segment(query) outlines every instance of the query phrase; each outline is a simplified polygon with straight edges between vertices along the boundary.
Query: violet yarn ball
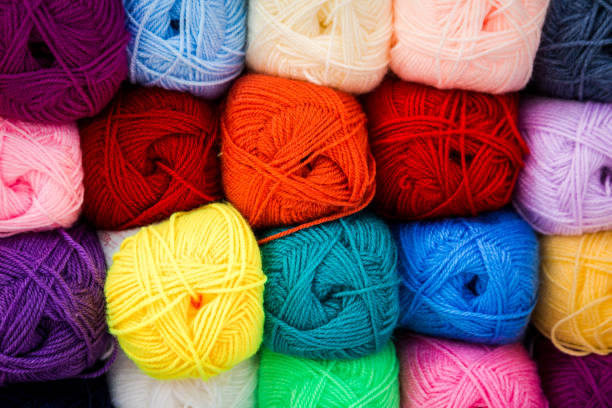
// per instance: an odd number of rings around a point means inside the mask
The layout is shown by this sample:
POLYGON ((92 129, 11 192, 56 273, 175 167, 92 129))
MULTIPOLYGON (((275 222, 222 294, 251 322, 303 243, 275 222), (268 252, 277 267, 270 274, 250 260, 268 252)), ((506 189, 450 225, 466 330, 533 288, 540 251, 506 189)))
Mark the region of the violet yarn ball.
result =
POLYGON ((121 0, 14 0, 0 2, 0 116, 32 121, 55 122, 64 122, 94 115, 100 111, 114 95, 120 84, 127 77, 127 56, 125 48, 129 37, 125 26, 125 15, 121 0))
POLYGON ((519 214, 539 232, 550 235, 574 235, 612 229, 612 103, 581 102, 535 97, 522 99, 519 111, 519 129, 530 151, 522 171, 519 175, 515 191, 514 204, 519 214))
POLYGON ((97 361, 107 356, 114 343, 111 336, 107 332, 104 297, 105 262, 102 249, 95 233, 82 223, 71 228, 34 233, 26 233, 0 239, 0 386, 10 383, 56 380, 73 377, 88 378, 103 374, 114 358, 97 361))
POLYGON ((542 387, 552 407, 557 408, 585 408, 612 407, 612 355, 603 356, 594 354, 583 357, 571 356, 560 351, 547 339, 542 336, 538 336, 534 344, 533 351, 542 383, 542 387))

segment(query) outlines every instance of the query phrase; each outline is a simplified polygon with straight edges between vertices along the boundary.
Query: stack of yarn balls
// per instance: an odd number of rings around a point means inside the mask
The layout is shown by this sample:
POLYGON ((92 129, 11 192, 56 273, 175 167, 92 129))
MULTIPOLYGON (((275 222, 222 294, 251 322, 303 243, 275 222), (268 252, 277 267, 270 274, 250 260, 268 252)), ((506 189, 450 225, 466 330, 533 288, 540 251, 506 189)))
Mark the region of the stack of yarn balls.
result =
POLYGON ((190 408, 416 408, 575 408, 612 406, 612 13, 609 0, 499 0, 493 1, 405 0, 25 0, 0 3, 0 403, 1 407, 190 408))

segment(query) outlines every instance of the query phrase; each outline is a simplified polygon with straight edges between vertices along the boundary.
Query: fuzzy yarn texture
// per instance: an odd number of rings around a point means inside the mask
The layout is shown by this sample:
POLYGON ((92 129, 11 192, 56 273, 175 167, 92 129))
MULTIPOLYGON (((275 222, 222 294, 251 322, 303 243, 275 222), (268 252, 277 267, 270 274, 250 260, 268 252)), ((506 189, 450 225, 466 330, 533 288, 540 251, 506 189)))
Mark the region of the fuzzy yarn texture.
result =
POLYGON ((503 210, 471 218, 452 218, 428 222, 424 221, 393 225, 393 231, 399 251, 398 269, 400 277, 400 310, 399 325, 419 333, 477 343, 500 344, 518 341, 523 335, 536 302, 538 285, 538 242, 534 232, 524 221, 513 212, 503 210))
POLYGON ((260 407, 273 408, 302 408, 306 407, 327 408, 360 408, 365 407, 388 408, 399 408, 399 385, 398 381, 399 365, 393 344, 389 342, 382 350, 374 354, 356 359, 340 360, 314 360, 280 354, 271 351, 266 348, 262 350, 259 374, 258 401, 260 407))
POLYGON ((46 230, 62 227, 69 227, 75 223, 81 212, 84 194, 80 144, 78 130, 74 122, 60 125, 33 123, 0 118, 0 238, 22 232, 46 230))
POLYGON ((58 229, 51 231, 21 234, 0 239, 0 386, 10 383, 45 381, 74 377, 87 378, 102 374, 112 362, 113 355, 104 362, 98 360, 107 356, 112 343, 105 323, 103 287, 106 269, 103 253, 95 233, 81 222, 70 229, 58 229))
POLYGON ((603 355, 612 354, 612 230, 579 236, 542 236, 540 240, 541 246, 541 285, 538 303, 533 315, 532 321, 536 328, 549 339, 563 352, 572 355, 581 356, 593 353, 603 355))
POLYGON ((548 340, 539 336, 533 348, 543 389, 552 407, 561 408, 583 408, 612 407, 612 355, 605 356, 593 355, 582 357, 571 356, 560 351, 548 340))
POLYGON ((137 88, 129 87, 122 90, 104 112, 94 118, 81 123, 80 130, 82 143, 85 193, 84 214, 99 229, 126 229, 146 225, 166 218, 176 211, 188 210, 221 198, 220 172, 216 146, 218 122, 216 108, 208 102, 187 94, 155 88, 137 88))
POLYGON ((150 377, 144 373, 123 353, 120 353, 108 374, 108 380, 113 403, 116 408, 255 408, 255 392, 257 384, 257 358, 253 358, 243 361, 228 371, 206 381, 195 379, 161 381, 150 377))
POLYGON ((501 208, 509 202, 527 149, 517 127, 518 95, 510 94, 498 96, 459 90, 439 90, 426 86, 389 78, 364 100, 368 118, 371 148, 377 164, 377 192, 374 200, 377 211, 387 218, 404 220, 472 215, 501 208))
POLYGON ((530 78, 549 0, 502 0, 494 1, 472 0, 465 1, 445 0, 394 0, 394 38, 391 54, 390 67, 398 76, 407 81, 423 83, 443 89, 464 89, 496 94, 521 90, 530 78))
POLYGON ((129 358, 148 375, 162 380, 192 378, 206 380, 231 368, 256 353, 262 340, 264 319, 263 296, 265 277, 262 272, 260 253, 254 236, 247 222, 230 204, 213 203, 189 212, 173 214, 168 220, 140 229, 136 234, 125 239, 115 255, 109 270, 105 288, 109 329, 129 358))
POLYGON ((552 96, 573 99, 612 102, 612 3, 608 0, 551 0, 543 30, 541 42, 535 60, 532 84, 541 92, 552 96))
POLYGON ((0 399, 3 408, 80 408, 84 407, 91 408, 113 408, 105 378, 101 376, 93 379, 74 379, 55 381, 16 384, 0 387, 0 399))
POLYGON ((127 77, 127 59, 125 51, 128 35, 125 29, 125 14, 120 0, 85 0, 81 1, 61 0, 18 0, 0 2, 0 116, 31 121, 64 122, 95 115, 110 101, 120 84, 127 77))
POLYGON ((156 86, 168 89, 189 92, 202 98, 216 98, 226 91, 232 81, 243 70, 246 38, 246 5, 244 0, 124 0, 127 16, 127 26, 131 36, 128 48, 129 60, 129 72, 131 81, 146 86, 156 86))
POLYGON ((325 87, 287 79, 252 74, 240 78, 230 91, 221 120, 222 148, 222 178, 226 196, 247 219, 254 228, 302 224, 300 228, 342 217, 359 211, 369 204, 375 194, 375 162, 369 149, 365 115, 356 99, 350 95, 325 87))
POLYGON ((387 71, 392 31, 392 0, 354 0, 350 1, 332 0, 305 1, 301 0, 249 0, 249 26, 248 47, 246 56, 248 66, 256 72, 302 80, 352 93, 363 93, 372 90, 382 79, 387 71))
POLYGON ((538 231, 545 234, 577 235, 588 232, 612 229, 612 119, 612 104, 568 101, 536 97, 522 99, 519 120, 520 130, 528 145, 531 154, 527 157, 524 170, 520 173, 514 198, 514 204, 518 212, 538 231))
POLYGON ((401 408, 471 408, 475 407, 490 408, 548 408, 548 403, 541 389, 535 363, 531 361, 525 349, 519 343, 495 347, 417 336, 408 336, 401 339, 398 344, 398 351, 400 362, 401 408))
POLYGON ((398 316, 398 280, 396 268, 397 250, 390 231, 386 224, 372 214, 360 213, 348 217, 311 227, 272 241, 261 247, 263 267, 268 280, 264 294, 265 322, 264 343, 272 351, 316 359, 341 359, 354 358, 373 353, 387 344, 395 327, 398 316))

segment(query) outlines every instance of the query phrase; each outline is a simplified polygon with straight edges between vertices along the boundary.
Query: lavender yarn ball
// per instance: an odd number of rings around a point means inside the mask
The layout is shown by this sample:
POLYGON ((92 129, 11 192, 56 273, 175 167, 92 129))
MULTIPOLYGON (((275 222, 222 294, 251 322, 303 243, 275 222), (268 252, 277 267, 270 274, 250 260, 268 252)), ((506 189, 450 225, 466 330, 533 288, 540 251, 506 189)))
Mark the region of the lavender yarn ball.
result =
POLYGON ((113 340, 107 332, 104 297, 105 262, 102 249, 95 233, 84 224, 77 224, 73 228, 34 233, 26 233, 0 239, 0 386, 10 383, 56 380, 73 377, 88 378, 103 374, 112 362, 112 358, 102 361, 97 361, 113 346, 113 340))
POLYGON ((109 102, 127 75, 127 57, 125 49, 128 37, 125 27, 125 14, 120 0, 10 0, 0 2, 0 116, 31 121, 66 122, 96 114, 109 102))
POLYGON ((582 102, 533 97, 522 99, 519 114, 519 129, 530 150, 523 170, 519 176, 515 192, 514 204, 518 212, 536 230, 545 234, 574 235, 612 229, 612 103, 582 102))

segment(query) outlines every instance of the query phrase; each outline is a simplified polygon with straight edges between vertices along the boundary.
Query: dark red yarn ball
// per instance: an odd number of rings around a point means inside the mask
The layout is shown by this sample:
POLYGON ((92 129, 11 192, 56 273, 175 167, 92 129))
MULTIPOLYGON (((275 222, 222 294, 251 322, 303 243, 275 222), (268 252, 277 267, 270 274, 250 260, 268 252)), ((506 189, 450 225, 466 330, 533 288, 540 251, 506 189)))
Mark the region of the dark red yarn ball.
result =
POLYGON ((80 122, 81 145, 83 152, 83 160, 85 195, 83 211, 85 215, 99 229, 126 229, 145 225, 167 218, 174 212, 190 209, 221 198, 220 173, 216 144, 218 121, 217 109, 211 103, 187 94, 155 88, 143 88, 125 87, 99 116, 80 122))
POLYGON ((494 95, 458 90, 441 90, 388 77, 373 93, 366 96, 365 105, 369 120, 370 141, 377 167, 377 190, 375 205, 380 214, 389 218, 405 220, 470 215, 500 208, 509 202, 518 173, 523 165, 522 157, 528 150, 517 129, 518 94, 494 95))

